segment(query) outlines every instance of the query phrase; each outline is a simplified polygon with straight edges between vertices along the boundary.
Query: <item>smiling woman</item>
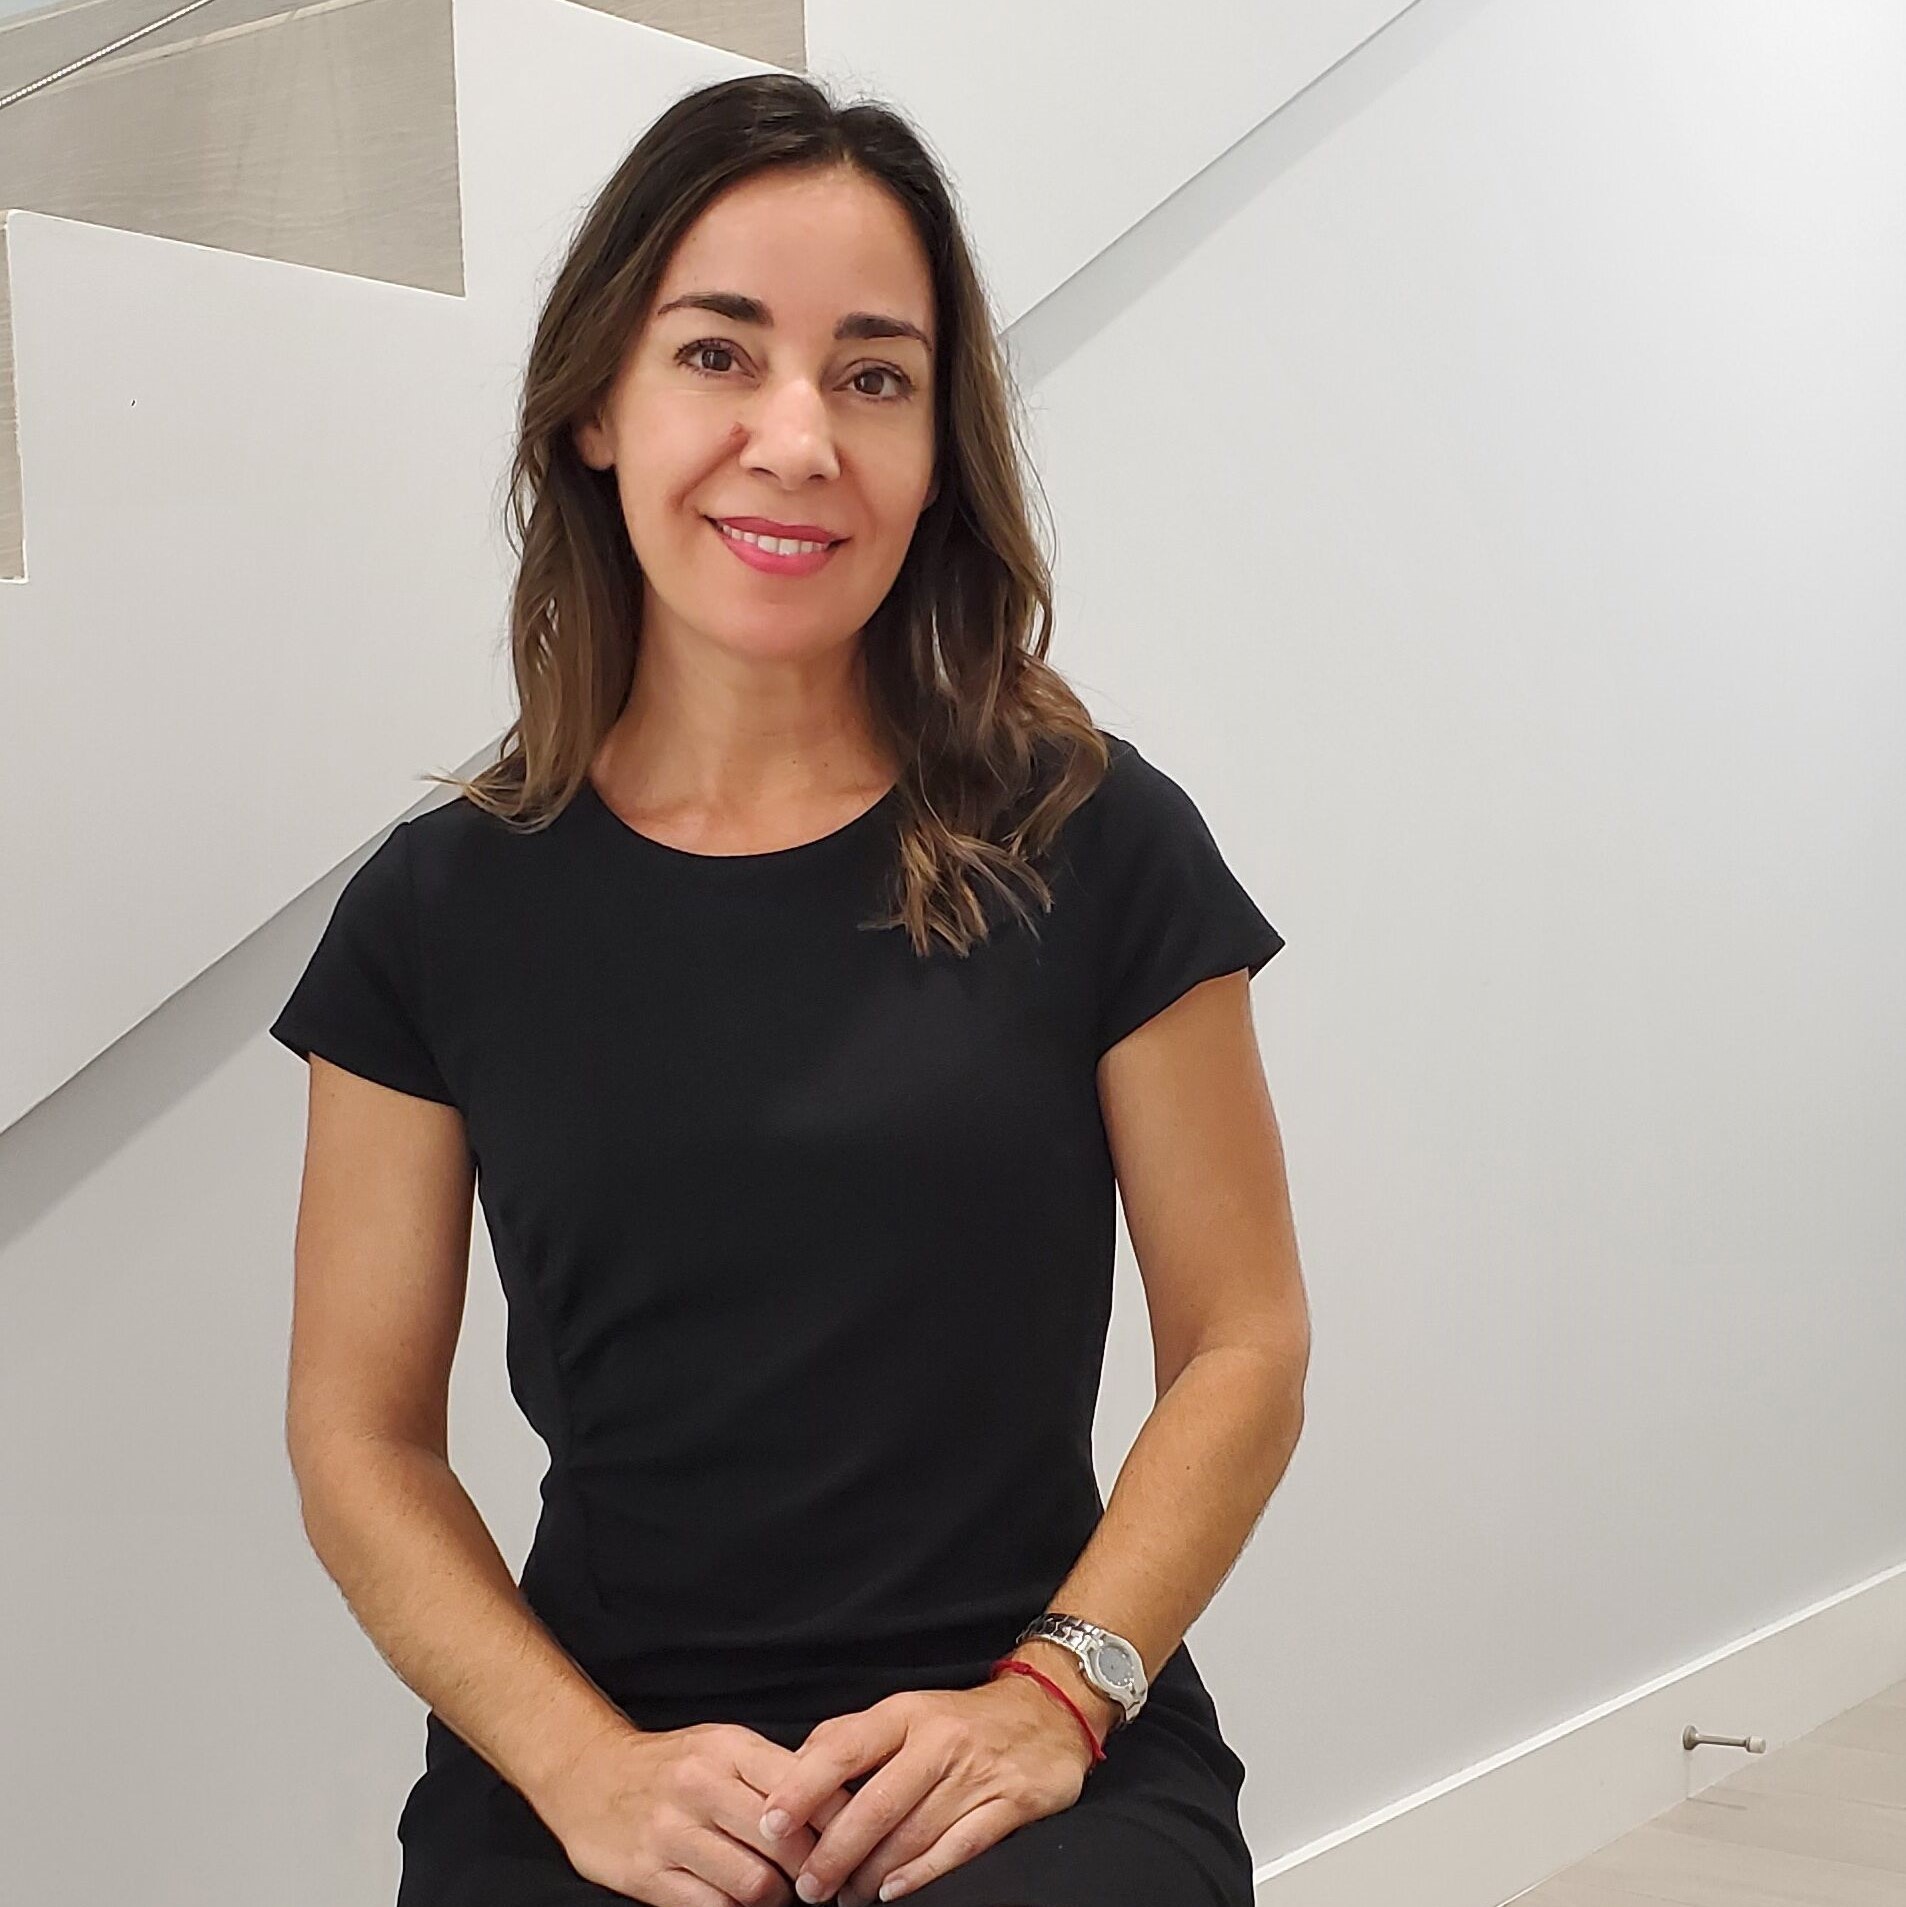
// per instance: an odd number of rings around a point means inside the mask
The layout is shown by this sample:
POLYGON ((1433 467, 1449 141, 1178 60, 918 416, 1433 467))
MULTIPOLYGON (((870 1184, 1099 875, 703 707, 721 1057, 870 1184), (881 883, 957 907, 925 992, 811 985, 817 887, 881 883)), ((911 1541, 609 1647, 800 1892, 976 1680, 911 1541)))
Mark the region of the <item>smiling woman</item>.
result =
POLYGON ((935 488, 934 277, 911 216, 891 189, 852 166, 759 170, 716 196, 672 251, 651 309, 609 387, 574 437, 588 467, 613 474, 623 520, 644 574, 641 633, 651 647, 720 646, 733 656, 813 656, 824 647, 845 659, 892 589, 935 488), (825 515, 787 510, 782 499, 795 493, 825 496, 825 515), (707 524, 735 560, 708 565, 707 524), (751 584, 751 574, 809 586, 784 592, 751 584), (726 320, 733 334, 707 332, 710 315, 726 320), (741 285, 777 286, 772 300, 741 285))
POLYGON ((1201 1208, 1254 1214, 1282 1190, 1261 1124, 1243 985, 1282 946, 1182 787, 1092 716, 1043 656, 1052 617, 989 315, 944 180, 900 117, 777 72, 720 83, 670 107, 606 184, 549 293, 526 368, 514 498, 521 557, 511 616, 520 710, 497 762, 394 832, 352 880, 272 1034, 315 1062, 293 1381, 307 1519, 383 1653, 427 1703, 424 1768, 401 1812, 402 1907, 707 1907, 827 1896, 860 1907, 888 1880, 935 1907, 1250 1907, 1251 1868, 1236 1805, 1244 1776, 1182 1634, 1235 1558, 1278 1468, 1293 1362, 1269 1363, 1256 1220, 1223 1238, 1226 1342, 1213 1357, 1203 1266, 1150 1265, 1176 1372, 1107 1506, 1091 1461, 1121 1176, 1188 1183, 1140 1133, 1211 1132, 1205 1075, 1254 1117, 1197 1161, 1201 1208), (473 1172, 509 1306, 509 1381, 551 1457, 533 1549, 510 1586, 440 1449, 473 1172), (1100 1092, 1117 1080, 1118 1169, 1100 1092))

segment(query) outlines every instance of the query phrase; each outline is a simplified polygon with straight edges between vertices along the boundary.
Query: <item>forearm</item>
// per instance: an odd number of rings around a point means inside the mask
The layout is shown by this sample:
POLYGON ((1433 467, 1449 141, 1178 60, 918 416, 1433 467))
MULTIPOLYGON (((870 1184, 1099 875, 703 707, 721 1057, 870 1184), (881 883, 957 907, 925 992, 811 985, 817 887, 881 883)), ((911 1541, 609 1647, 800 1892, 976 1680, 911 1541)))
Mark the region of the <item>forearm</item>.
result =
MULTIPOLYGON (((1120 1470, 1102 1519, 1047 1608, 1084 1617, 1125 1637, 1137 1648, 1149 1677, 1170 1657, 1235 1563, 1288 1465, 1303 1425, 1302 1370, 1270 1351, 1226 1345, 1195 1355, 1156 1402, 1120 1470)), ((1011 1652, 1061 1682, 1101 1732, 1119 1717, 1118 1705, 1086 1684, 1075 1656, 1058 1644, 1035 1640, 1011 1652)))
POLYGON ((447 1462, 430 1449, 401 1441, 340 1435, 301 1455, 296 1465, 305 1529, 320 1560, 383 1658, 405 1683, 505 1778, 532 1800, 554 1790, 585 1747, 609 1730, 634 1726, 579 1667, 528 1606, 474 1504, 447 1462))

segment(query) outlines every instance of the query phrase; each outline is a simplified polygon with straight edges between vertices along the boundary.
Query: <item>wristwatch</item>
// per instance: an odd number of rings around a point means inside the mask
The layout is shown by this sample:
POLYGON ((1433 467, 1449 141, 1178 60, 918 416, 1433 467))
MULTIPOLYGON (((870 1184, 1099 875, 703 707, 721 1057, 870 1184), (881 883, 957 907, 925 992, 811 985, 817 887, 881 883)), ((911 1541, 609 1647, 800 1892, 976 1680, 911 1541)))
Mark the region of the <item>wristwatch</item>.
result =
POLYGON ((1148 1682, 1140 1655, 1129 1641, 1097 1624, 1076 1616, 1045 1613, 1026 1626, 1013 1645, 1036 1639, 1053 1641, 1076 1655, 1087 1683, 1119 1705, 1122 1712, 1117 1726, 1129 1725, 1143 1708, 1148 1694, 1148 1682))

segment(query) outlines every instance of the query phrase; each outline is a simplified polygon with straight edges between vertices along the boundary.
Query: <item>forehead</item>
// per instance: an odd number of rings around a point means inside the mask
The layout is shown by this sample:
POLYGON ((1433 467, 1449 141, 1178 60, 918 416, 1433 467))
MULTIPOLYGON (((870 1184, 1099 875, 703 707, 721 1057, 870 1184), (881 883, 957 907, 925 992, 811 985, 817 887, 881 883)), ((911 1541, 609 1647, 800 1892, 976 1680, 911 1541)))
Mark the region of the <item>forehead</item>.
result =
MULTIPOLYGON (((678 298, 712 292, 738 294, 764 308, 776 332, 812 331, 830 335, 843 312, 886 312, 935 336, 932 276, 911 220, 887 190, 855 173, 763 175, 735 186, 707 207, 677 245, 656 291, 654 311, 678 298)), ((665 316, 663 321, 693 317, 692 306, 665 316)))

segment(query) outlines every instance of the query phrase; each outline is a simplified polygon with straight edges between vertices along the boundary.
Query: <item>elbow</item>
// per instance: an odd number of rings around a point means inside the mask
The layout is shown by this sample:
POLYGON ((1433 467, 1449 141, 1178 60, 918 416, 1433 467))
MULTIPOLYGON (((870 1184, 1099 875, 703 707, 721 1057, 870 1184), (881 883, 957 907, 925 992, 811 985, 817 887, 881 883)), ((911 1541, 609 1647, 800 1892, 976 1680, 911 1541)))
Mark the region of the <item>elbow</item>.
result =
POLYGON ((1299 1333, 1285 1334, 1267 1347, 1268 1392, 1275 1399, 1286 1449, 1294 1448, 1301 1436, 1306 1414, 1306 1389, 1310 1355, 1309 1333, 1307 1329, 1299 1333))

